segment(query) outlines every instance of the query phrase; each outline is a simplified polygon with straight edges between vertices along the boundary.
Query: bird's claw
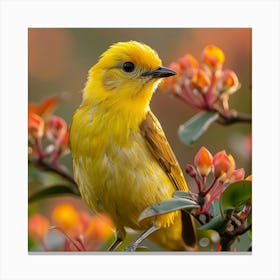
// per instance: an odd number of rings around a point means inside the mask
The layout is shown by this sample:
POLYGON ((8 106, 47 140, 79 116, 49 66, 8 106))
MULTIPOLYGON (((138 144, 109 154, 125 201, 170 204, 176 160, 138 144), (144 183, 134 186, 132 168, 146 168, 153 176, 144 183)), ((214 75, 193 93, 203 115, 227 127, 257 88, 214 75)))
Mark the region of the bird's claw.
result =
POLYGON ((126 252, 134 252, 135 251, 137 247, 133 244, 131 244, 127 246, 124 250, 126 252))

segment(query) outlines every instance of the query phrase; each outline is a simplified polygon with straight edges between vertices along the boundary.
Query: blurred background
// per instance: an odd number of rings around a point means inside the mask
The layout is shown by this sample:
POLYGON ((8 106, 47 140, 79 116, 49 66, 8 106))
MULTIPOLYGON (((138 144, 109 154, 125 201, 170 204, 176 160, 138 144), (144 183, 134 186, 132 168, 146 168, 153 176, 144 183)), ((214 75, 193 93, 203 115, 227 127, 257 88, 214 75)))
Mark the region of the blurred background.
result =
MULTIPOLYGON (((163 62, 163 66, 168 66, 171 62, 176 61, 186 53, 190 53, 200 61, 202 49, 207 45, 213 44, 221 48, 224 52, 226 58, 224 68, 234 70, 238 77, 242 87, 230 98, 230 107, 238 111, 250 114, 252 109, 251 81, 252 69, 252 29, 246 28, 131 28, 29 28, 28 35, 28 101, 34 103, 38 103, 46 97, 56 95, 61 97, 62 101, 56 109, 55 114, 65 119, 69 125, 73 114, 80 103, 82 98, 82 91, 86 81, 88 71, 97 61, 99 57, 111 44, 121 41, 136 40, 147 44, 157 51, 163 62)), ((188 163, 193 163, 193 158, 201 146, 205 146, 212 154, 224 149, 235 158, 237 168, 243 167, 247 175, 251 174, 251 124, 238 123, 230 126, 212 125, 208 131, 190 148, 181 143, 177 135, 178 127, 199 111, 175 99, 169 93, 158 91, 154 94, 151 104, 151 108, 160 121, 167 137, 182 168, 188 163)), ((81 200, 69 197, 57 198, 43 200, 35 207, 48 216, 55 205, 62 201, 69 201, 80 209, 87 209, 81 200)), ((72 161, 70 153, 60 160, 72 171, 72 161)))

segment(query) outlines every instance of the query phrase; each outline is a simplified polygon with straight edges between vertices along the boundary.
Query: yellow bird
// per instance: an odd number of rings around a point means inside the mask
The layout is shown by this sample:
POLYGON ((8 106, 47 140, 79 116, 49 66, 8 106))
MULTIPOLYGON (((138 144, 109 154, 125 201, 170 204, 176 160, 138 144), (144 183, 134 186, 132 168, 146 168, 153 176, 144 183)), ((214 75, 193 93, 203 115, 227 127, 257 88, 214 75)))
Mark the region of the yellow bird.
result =
POLYGON ((185 212, 177 211, 146 219, 139 224, 138 220, 139 216, 144 209, 154 204, 171 198, 176 190, 189 191, 178 163, 170 147, 159 122, 151 111, 149 104, 153 94, 162 78, 177 74, 173 70, 164 67, 157 53, 147 45, 134 41, 116 43, 103 53, 98 62, 90 69, 88 79, 84 89, 82 103, 73 116, 70 132, 70 143, 73 159, 74 178, 77 183, 83 199, 91 210, 98 212, 106 212, 112 217, 117 229, 117 239, 109 249, 113 250, 126 236, 125 227, 145 231, 127 250, 132 251, 147 237, 166 250, 185 250, 190 247, 194 247, 196 243, 196 237, 193 221, 190 215, 185 212))

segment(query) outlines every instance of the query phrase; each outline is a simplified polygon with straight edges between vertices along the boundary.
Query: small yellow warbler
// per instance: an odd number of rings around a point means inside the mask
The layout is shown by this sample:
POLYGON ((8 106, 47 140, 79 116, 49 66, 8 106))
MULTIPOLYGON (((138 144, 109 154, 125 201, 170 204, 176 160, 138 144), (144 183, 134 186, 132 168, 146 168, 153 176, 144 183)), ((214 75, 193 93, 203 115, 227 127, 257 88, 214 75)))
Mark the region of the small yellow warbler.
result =
MULTIPOLYGON (((70 133, 70 143, 73 159, 74 177, 79 187, 82 197, 90 209, 97 212, 106 212, 112 217, 117 229, 117 239, 111 249, 115 248, 125 237, 125 227, 146 232, 139 240, 143 240, 146 236, 160 246, 168 250, 184 250, 190 246, 195 246, 196 240, 192 217, 185 212, 177 211, 147 219, 139 224, 138 219, 141 212, 146 208, 154 204, 171 198, 174 191, 179 190, 187 191, 188 189, 181 170, 158 121, 151 111, 149 105, 153 93, 162 79, 176 74, 173 70, 162 66, 161 60, 156 52, 147 45, 134 41, 115 43, 102 55, 97 63, 90 69, 87 83, 84 90, 82 103, 73 116, 70 133)), ((127 250, 135 250, 136 245, 127 250)))

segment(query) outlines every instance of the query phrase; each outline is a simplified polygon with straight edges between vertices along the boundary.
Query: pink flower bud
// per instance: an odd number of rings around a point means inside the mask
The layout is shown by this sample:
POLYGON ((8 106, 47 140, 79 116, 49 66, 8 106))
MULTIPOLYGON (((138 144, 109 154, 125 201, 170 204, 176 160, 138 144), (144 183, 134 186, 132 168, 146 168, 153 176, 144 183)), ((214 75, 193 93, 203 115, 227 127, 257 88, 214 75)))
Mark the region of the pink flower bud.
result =
POLYGON ((173 62, 170 64, 170 68, 176 72, 178 74, 180 74, 182 71, 182 69, 180 64, 175 62, 173 62))
POLYGON ((217 178, 227 174, 227 172, 231 169, 232 165, 232 164, 225 151, 223 150, 214 155, 213 159, 214 171, 214 176, 217 178))
POLYGON ((67 130, 64 135, 62 135, 61 139, 60 137, 59 147, 59 151, 61 154, 65 152, 68 148, 69 140, 69 130, 67 130))
POLYGON ((197 173, 194 167, 195 166, 193 166, 190 164, 188 164, 185 169, 186 173, 190 175, 190 176, 194 178, 195 177, 197 176, 197 173))
POLYGON ((47 123, 46 134, 49 140, 55 141, 63 136, 64 136, 67 131, 67 125, 65 121, 61 118, 53 115, 54 116, 51 116, 47 123))
POLYGON ((186 55, 179 59, 179 64, 181 68, 188 77, 192 77, 197 71, 199 68, 199 64, 197 60, 191 55, 190 54, 186 54, 186 55))
POLYGON ((232 183, 238 181, 243 180, 245 175, 245 172, 243 168, 239 168, 241 169, 237 169, 233 171, 230 177, 229 183, 232 183))
POLYGON ((55 116, 51 116, 47 124, 46 133, 48 139, 52 141, 54 145, 54 149, 52 154, 53 156, 53 160, 56 161, 57 157, 61 155, 63 153, 68 149, 68 145, 69 133, 68 127, 66 123, 62 118, 55 116))

